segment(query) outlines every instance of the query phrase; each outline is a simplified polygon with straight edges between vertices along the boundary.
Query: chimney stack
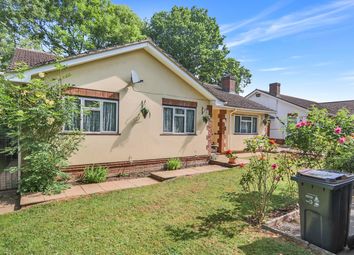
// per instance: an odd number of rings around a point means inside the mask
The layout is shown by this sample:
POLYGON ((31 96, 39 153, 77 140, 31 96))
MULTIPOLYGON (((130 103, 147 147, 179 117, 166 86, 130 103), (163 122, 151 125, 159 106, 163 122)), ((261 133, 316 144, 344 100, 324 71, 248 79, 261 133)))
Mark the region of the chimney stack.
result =
POLYGON ((280 96, 280 88, 281 84, 278 82, 273 83, 269 84, 269 93, 272 95, 276 97, 280 96))
POLYGON ((227 75, 223 77, 221 81, 223 91, 230 93, 234 93, 235 95, 236 84, 236 80, 234 76, 230 75, 227 75))

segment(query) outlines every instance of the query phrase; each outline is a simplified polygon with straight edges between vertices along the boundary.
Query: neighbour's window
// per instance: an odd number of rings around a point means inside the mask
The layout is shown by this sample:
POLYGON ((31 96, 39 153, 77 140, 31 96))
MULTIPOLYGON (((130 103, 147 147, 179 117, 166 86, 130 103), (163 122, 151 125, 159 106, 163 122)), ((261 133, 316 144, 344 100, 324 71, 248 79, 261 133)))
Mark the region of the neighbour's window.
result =
POLYGON ((236 117, 235 115, 235 133, 248 134, 255 134, 257 133, 258 123, 258 119, 257 117, 249 116, 241 116, 237 115, 236 117))
POLYGON ((287 120, 287 125, 289 126, 291 124, 296 124, 298 120, 298 114, 296 113, 288 113, 287 120))
POLYGON ((86 133, 116 133, 118 130, 118 102, 116 101, 102 99, 78 98, 77 101, 78 111, 76 115, 71 117, 72 121, 64 126, 64 131, 73 131, 77 130, 86 133))
POLYGON ((163 109, 163 131, 164 133, 193 134, 195 133, 195 109, 189 108, 176 107, 168 106, 164 106, 163 109))

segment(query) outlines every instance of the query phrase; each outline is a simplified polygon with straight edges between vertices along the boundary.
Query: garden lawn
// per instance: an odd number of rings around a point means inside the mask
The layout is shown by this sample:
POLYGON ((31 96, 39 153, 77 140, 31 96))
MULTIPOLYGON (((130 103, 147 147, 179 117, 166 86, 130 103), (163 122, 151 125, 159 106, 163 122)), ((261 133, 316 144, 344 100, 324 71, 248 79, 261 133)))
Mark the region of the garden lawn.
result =
MULTIPOLYGON (((249 214, 249 202, 252 196, 242 193, 238 184, 241 174, 240 169, 233 169, 191 177, 187 177, 151 186, 120 191, 72 200, 36 206, 16 213, 0 216, 0 254, 156 254, 246 254, 250 255, 285 254, 311 254, 309 251, 261 230, 252 227, 243 220, 245 216, 249 214)), ((295 202, 293 198, 278 194, 274 195, 273 207, 283 207, 295 202)))

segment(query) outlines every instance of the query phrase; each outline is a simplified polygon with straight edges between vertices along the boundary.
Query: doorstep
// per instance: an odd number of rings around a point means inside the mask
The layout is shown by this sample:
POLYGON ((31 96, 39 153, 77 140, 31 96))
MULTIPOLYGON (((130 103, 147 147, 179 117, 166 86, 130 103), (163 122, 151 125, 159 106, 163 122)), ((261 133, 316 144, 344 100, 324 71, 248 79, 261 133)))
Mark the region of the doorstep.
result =
POLYGON ((183 169, 176 170, 172 170, 158 171, 151 173, 150 177, 156 180, 161 181, 172 179, 183 176, 189 176, 206 173, 218 171, 225 170, 225 166, 222 166, 210 164, 211 165, 206 165, 202 166, 183 169))

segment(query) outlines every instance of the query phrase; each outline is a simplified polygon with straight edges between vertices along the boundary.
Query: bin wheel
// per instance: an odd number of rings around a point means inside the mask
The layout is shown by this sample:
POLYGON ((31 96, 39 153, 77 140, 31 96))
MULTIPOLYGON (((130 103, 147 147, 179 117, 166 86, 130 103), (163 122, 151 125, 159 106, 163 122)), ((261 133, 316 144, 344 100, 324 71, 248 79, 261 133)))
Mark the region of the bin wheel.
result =
POLYGON ((349 236, 347 240, 347 244, 349 249, 351 250, 354 249, 354 236, 349 236))

